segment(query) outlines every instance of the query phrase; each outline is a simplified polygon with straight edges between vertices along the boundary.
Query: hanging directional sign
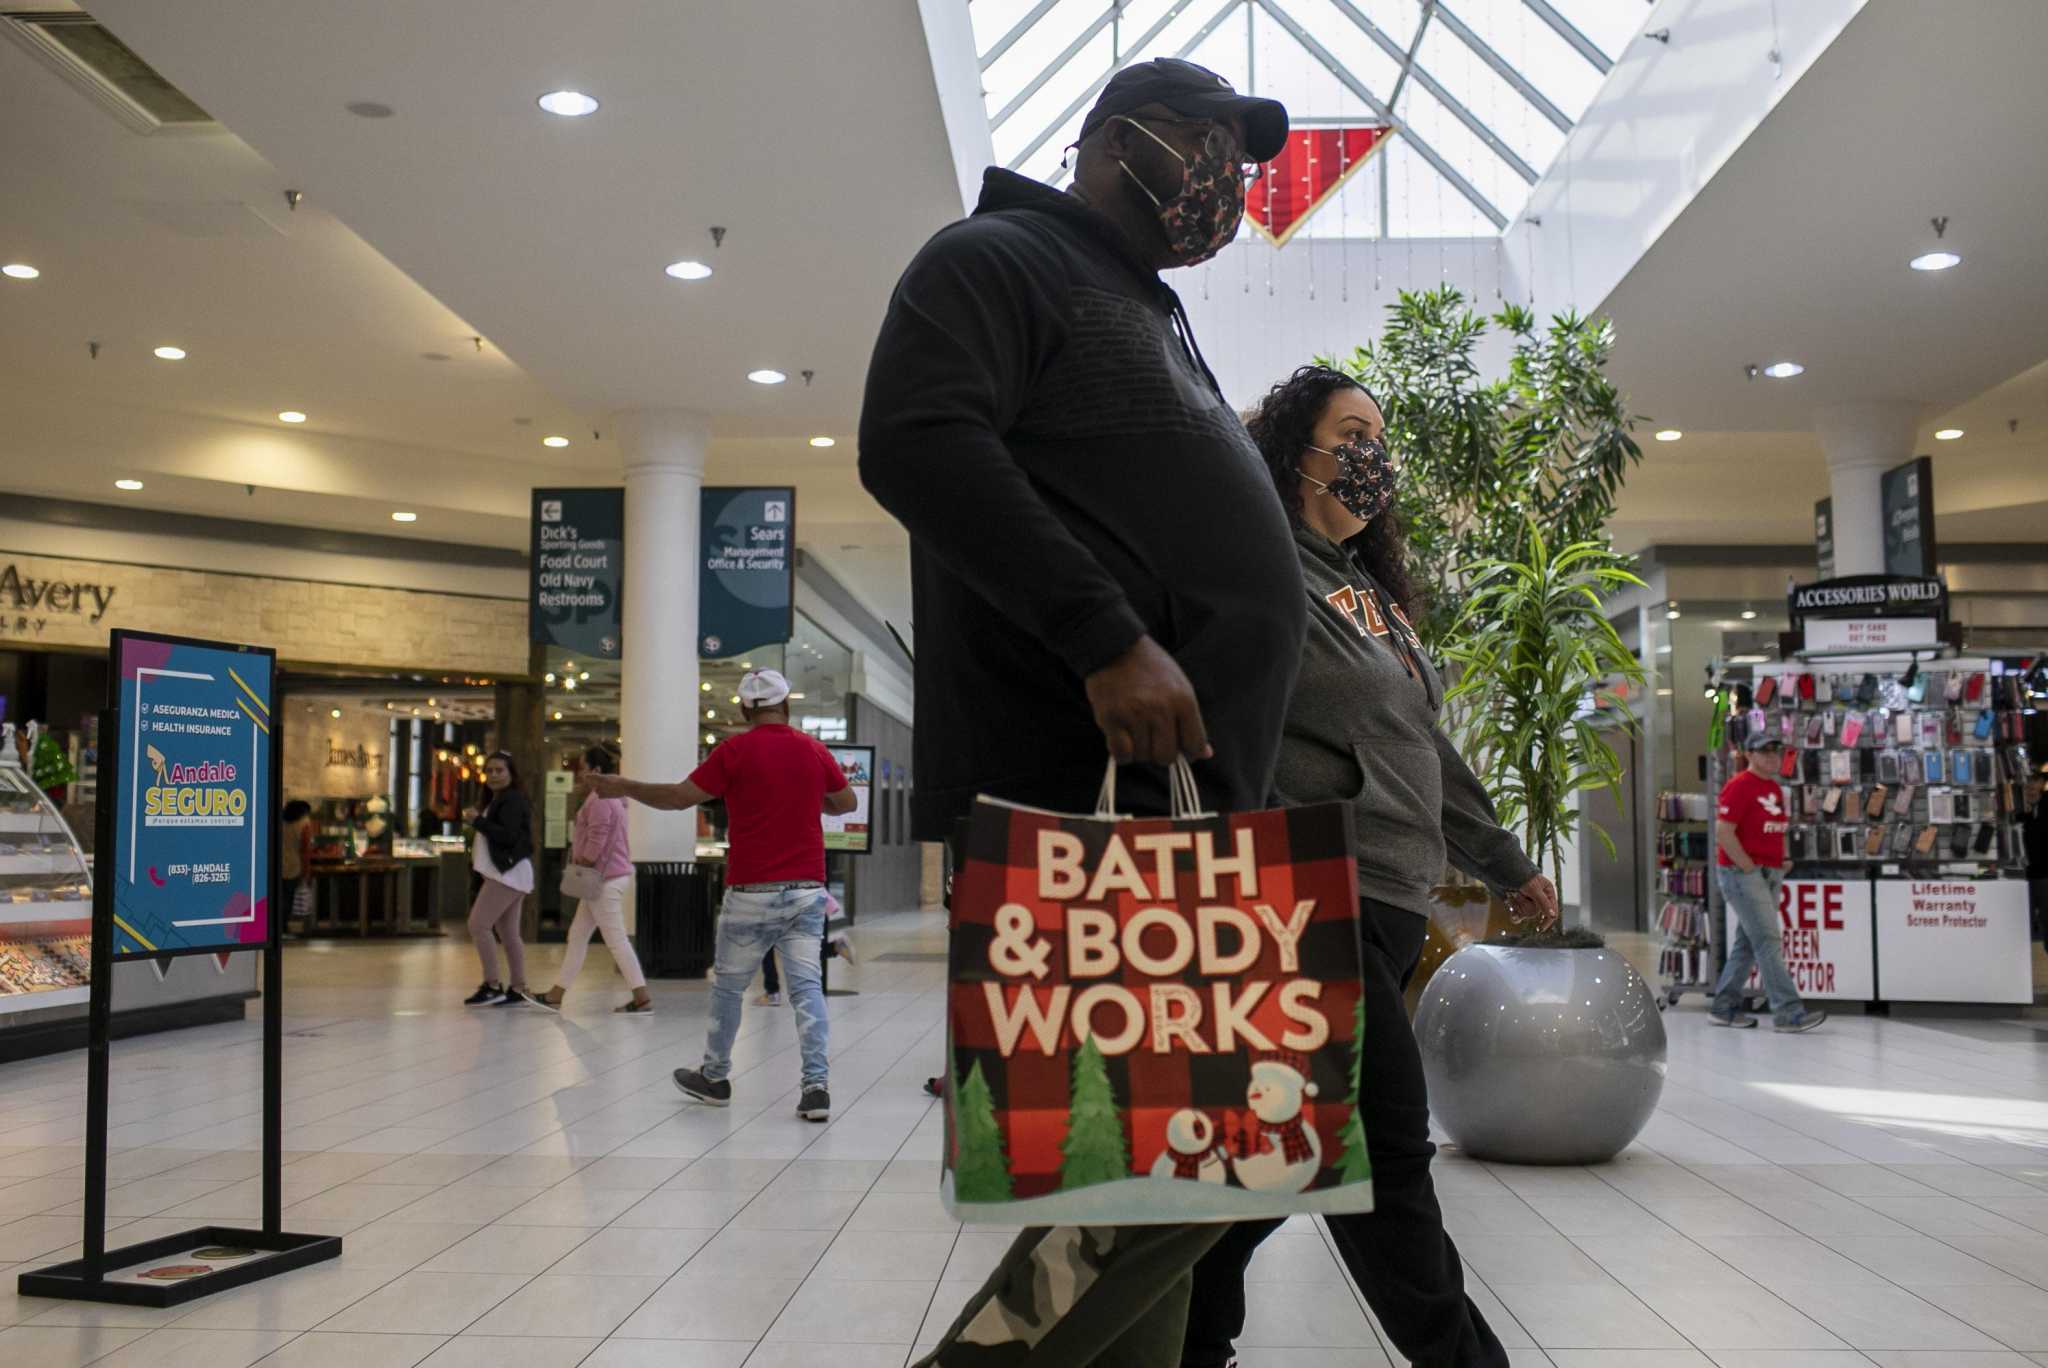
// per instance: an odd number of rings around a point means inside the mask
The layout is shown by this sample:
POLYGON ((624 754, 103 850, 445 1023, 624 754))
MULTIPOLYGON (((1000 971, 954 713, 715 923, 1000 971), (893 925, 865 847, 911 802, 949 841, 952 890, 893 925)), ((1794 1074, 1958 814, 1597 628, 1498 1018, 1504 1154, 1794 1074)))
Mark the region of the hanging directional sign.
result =
POLYGON ((1376 153, 1395 130, 1386 124, 1365 126, 1297 128, 1290 131, 1282 151, 1265 165, 1265 174, 1247 189, 1246 217, 1261 234, 1280 247, 1376 153))

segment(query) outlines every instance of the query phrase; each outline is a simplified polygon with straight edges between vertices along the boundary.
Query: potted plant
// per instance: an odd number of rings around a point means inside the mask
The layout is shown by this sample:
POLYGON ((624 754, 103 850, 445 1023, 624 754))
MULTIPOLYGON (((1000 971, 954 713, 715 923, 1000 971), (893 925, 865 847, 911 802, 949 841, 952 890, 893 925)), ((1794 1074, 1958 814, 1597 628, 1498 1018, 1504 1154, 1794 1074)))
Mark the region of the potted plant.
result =
MULTIPOLYGON (((1601 597, 1635 580, 1605 532, 1623 481, 1642 453, 1630 434, 1636 421, 1605 370, 1615 342, 1610 323, 1565 312, 1541 326, 1532 311, 1511 304, 1485 320, 1452 288, 1400 295, 1383 338, 1358 349, 1344 366, 1380 398, 1391 444, 1404 458, 1401 500, 1417 582, 1431 586, 1432 600, 1417 629, 1456 676, 1445 718, 1509 827, 1520 830, 1531 857, 1557 878, 1583 789, 1615 789, 1622 774, 1595 703, 1603 685, 1642 678, 1641 666, 1607 623, 1601 597), (1513 344, 1503 378, 1484 380, 1476 357, 1491 325, 1508 332, 1513 344)), ((1434 1110, 1455 1139, 1480 1157, 1539 1162, 1591 1162, 1612 1156, 1639 1132, 1660 1092, 1665 1042, 1654 999, 1633 969, 1585 927, 1531 934, 1512 928, 1497 900, 1483 919, 1474 914, 1485 898, 1446 879, 1423 968, 1434 971, 1413 998, 1434 1110)))
MULTIPOLYGON (((1455 1141, 1475 1157, 1513 1162, 1590 1163, 1609 1159, 1634 1139, 1653 1112, 1663 1083, 1666 1042, 1654 995, 1629 963, 1584 927, 1491 936, 1460 950, 1442 964, 1423 993, 1415 1018, 1433 1114, 1455 1141)), ((1557 878, 1579 791, 1618 788, 1624 774, 1604 734, 1610 725, 1593 703, 1602 689, 1619 680, 1641 682, 1642 666, 1607 621, 1602 596, 1639 581, 1602 541, 1582 541, 1555 548, 1530 524, 1518 556, 1477 561, 1448 654, 1462 672, 1453 694, 1466 703, 1459 737, 1467 755, 1482 763, 1503 824, 1520 831, 1526 851, 1557 878)))

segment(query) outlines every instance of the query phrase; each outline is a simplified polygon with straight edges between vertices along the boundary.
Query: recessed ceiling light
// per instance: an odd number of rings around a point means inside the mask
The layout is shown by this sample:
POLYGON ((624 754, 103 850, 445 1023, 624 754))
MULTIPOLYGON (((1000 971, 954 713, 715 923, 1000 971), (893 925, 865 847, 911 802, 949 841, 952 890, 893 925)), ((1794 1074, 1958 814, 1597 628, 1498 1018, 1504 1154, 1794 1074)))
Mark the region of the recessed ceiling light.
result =
POLYGON ((1947 251, 1936 251, 1923 254, 1911 259, 1908 264, 1913 270, 1930 272, 1946 270, 1960 264, 1961 258, 1958 254, 1947 251))
POLYGON ((543 445, 552 448, 563 448, 570 445, 570 441, 565 437, 556 434, 543 438, 543 445))
POLYGON ((417 521, 419 515, 412 511, 395 511, 390 514, 392 521, 403 523, 412 523, 417 521))
POLYGON ((1683 431, 1676 429, 1665 429, 1655 432, 1655 440, 1662 442, 1674 442, 1682 439, 1683 431))
POLYGON ((1762 373, 1770 378, 1782 379, 1795 377, 1803 373, 1805 367, 1799 363, 1788 361, 1779 361, 1764 367, 1762 373))
POLYGON ((836 440, 829 436, 813 436, 809 441, 809 445, 814 448, 833 448, 836 444, 836 440))
POLYGON ((1936 440, 1951 441, 1958 439, 1965 435, 1964 430, 1959 428, 1946 428, 1935 431, 1934 436, 1936 440))
POLYGON ((307 415, 300 411, 292 410, 280 411, 277 416, 280 421, 289 424, 300 424, 307 421, 307 415))
POLYGON ((159 346, 154 349, 154 354, 157 358, 172 361, 181 360, 185 358, 187 354, 184 349, 174 346, 159 346))
POLYGON ((114 483, 116 488, 126 491, 138 491, 144 488, 143 482, 135 479, 117 479, 114 483))
POLYGON ((1668 620, 1678 620, 1681 616, 1681 610, 1675 605, 1668 608, 1666 615, 1668 620))
POLYGON ((1739 616, 1744 620, 1755 620, 1758 616, 1757 610, 1751 609, 1744 609, 1739 616))
POLYGON ((692 281, 705 279, 713 275, 713 269, 703 262, 686 259, 671 263, 665 269, 666 274, 679 280, 692 281))
POLYGON ((32 280, 39 277, 40 271, 35 267, 21 263, 10 263, 0 266, 0 275, 19 280, 32 280))
POLYGON ((777 370, 764 368, 749 372, 747 378, 754 383, 765 385, 774 385, 784 383, 787 378, 786 374, 777 370))
POLYGON ((563 117, 579 117, 590 114, 599 108, 599 102, 594 98, 580 92, 569 90, 559 90, 538 97, 537 103, 544 111, 563 117))
POLYGON ((344 107, 346 111, 363 118, 379 119, 392 117, 394 110, 390 105, 374 101, 355 101, 347 103, 344 107))

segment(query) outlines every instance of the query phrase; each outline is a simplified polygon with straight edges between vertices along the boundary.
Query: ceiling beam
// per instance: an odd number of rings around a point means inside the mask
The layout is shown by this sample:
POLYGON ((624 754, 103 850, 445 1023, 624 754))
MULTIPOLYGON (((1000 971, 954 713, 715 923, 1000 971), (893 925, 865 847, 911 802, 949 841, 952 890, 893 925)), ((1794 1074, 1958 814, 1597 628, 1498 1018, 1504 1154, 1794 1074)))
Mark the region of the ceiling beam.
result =
POLYGON ((1027 34, 1060 0, 1041 0, 1038 4, 1016 24, 980 59, 979 68, 984 72, 1007 53, 1014 44, 1027 34))
POLYGON ((1507 218, 1487 198, 1423 139, 1401 124, 1390 107, 1371 92, 1344 64, 1339 61, 1296 21, 1271 0, 1251 0, 1285 29, 1329 72, 1386 122, 1399 128, 1408 145, 1452 185, 1499 230, 1507 227, 1507 218))
POLYGON ((1068 64, 1083 48, 1112 23, 1120 12, 1120 6, 1113 2, 1090 24, 998 113, 990 119, 991 130, 998 128, 1013 115, 1068 64))
POLYGON ((1389 106, 1397 106, 1406 83, 1415 64, 1417 54, 1433 16, 1435 8, 1435 0, 1423 0, 1422 9, 1415 32, 1402 60, 1401 69, 1388 100, 1389 106))
POLYGON ((1468 48, 1527 100, 1561 132, 1570 133, 1574 126, 1573 120, 1564 113, 1443 3, 1437 3, 1434 11, 1446 27, 1464 42, 1468 48))
MULTIPOLYGON (((1474 115, 1425 69, 1413 60, 1413 52, 1404 50, 1348 0, 1329 0, 1330 4, 1362 31, 1391 58, 1404 65, 1397 86, 1410 75, 1518 175, 1532 186, 1538 178, 1537 172, 1485 123, 1474 115)), ((1420 44, 1423 29, 1417 28, 1416 47, 1420 44)), ((1421 24, 1426 27, 1429 16, 1426 7, 1421 24)))
MULTIPOLYGON (((1045 127, 1037 137, 1006 164, 1008 170, 1016 170, 1037 151, 1078 112, 1095 99, 1102 89, 1121 67, 1121 58, 1112 61, 1110 66, 1045 127)), ((1142 51, 1196 0, 1177 0, 1166 13, 1126 50, 1125 56, 1142 51)), ((1246 0, 1227 0, 1222 7, 1175 56, 1183 58, 1197 47, 1226 20, 1235 8, 1246 0)))
POLYGON ((1545 0, 1523 0, 1524 5, 1536 14, 1604 76, 1611 70, 1613 63, 1602 50, 1545 0))

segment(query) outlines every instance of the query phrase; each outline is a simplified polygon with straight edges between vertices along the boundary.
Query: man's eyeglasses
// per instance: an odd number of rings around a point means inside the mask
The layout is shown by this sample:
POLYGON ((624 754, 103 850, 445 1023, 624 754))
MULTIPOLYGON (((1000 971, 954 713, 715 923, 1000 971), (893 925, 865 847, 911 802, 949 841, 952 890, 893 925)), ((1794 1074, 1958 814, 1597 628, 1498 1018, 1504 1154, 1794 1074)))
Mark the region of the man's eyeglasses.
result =
POLYGON ((1206 129, 1202 150, 1206 156, 1237 165, 1240 178, 1247 187, 1261 179, 1265 173, 1264 164, 1245 161, 1235 138, 1226 127, 1211 120, 1177 119, 1162 116, 1138 115, 1147 123, 1160 123, 1206 129))

